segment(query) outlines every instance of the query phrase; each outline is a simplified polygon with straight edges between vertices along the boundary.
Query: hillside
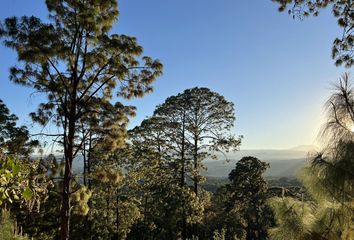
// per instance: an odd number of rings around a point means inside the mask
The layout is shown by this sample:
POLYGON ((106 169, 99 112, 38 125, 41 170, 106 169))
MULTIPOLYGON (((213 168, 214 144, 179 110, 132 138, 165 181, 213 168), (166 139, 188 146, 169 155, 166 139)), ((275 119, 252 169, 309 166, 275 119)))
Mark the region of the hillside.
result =
POLYGON ((229 173, 234 167, 237 161, 246 156, 253 156, 258 158, 269 163, 271 167, 266 171, 265 176, 270 177, 294 177, 297 171, 305 164, 308 157, 308 152, 303 150, 310 148, 305 148, 302 146, 301 150, 297 150, 297 148, 286 150, 274 150, 270 149, 258 150, 242 150, 238 152, 227 155, 227 159, 224 157, 220 156, 218 160, 207 160, 203 162, 207 170, 203 172, 203 175, 213 177, 227 177, 229 173))

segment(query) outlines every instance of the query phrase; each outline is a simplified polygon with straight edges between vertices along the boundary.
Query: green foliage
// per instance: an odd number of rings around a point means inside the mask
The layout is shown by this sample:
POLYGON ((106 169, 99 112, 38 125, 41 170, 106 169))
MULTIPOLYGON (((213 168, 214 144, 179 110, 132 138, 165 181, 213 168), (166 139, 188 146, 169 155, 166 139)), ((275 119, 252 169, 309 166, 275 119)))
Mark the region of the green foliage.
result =
POLYGON ((354 191, 353 158, 354 154, 353 133, 350 128, 354 125, 353 107, 354 99, 353 90, 349 82, 348 75, 344 75, 340 81, 335 91, 329 99, 326 106, 327 116, 328 120, 323 129, 322 136, 325 144, 323 152, 312 158, 308 165, 300 172, 299 176, 306 190, 312 195, 312 201, 304 202, 289 198, 281 199, 273 199, 272 206, 276 214, 277 219, 279 226, 271 231, 275 239, 288 239, 285 234, 291 234, 292 239, 324 239, 345 240, 354 238, 354 191))
MULTIPOLYGON (((7 237, 0 237, 0 239, 26 239, 28 238, 21 237, 23 232, 29 233, 27 223, 22 220, 30 215, 35 215, 39 214, 41 206, 45 205, 48 197, 49 190, 52 188, 53 184, 44 173, 39 172, 39 161, 18 160, 13 157, 7 157, 3 155, 0 155, 0 190, 1 200, 0 209, 2 210, 3 216, 2 224, 0 224, 0 233, 7 237), (10 217, 10 209, 12 214, 13 220, 10 217)), ((29 220, 33 225, 33 220, 28 218, 27 221, 29 220)))
POLYGON ((47 100, 39 105, 37 111, 31 114, 32 120, 44 126, 50 122, 59 127, 59 134, 55 133, 54 136, 59 138, 64 155, 65 166, 62 186, 62 193, 60 239, 69 239, 70 208, 71 209, 70 199, 73 175, 72 170, 73 161, 79 152, 84 151, 83 147, 94 130, 89 128, 99 127, 100 132, 99 139, 105 141, 106 147, 109 142, 114 149, 123 142, 127 119, 130 112, 120 103, 111 103, 113 95, 129 99, 133 97, 140 97, 152 91, 152 84, 155 79, 162 74, 162 64, 158 61, 146 56, 142 56, 143 49, 137 42, 136 38, 110 32, 113 24, 118 18, 118 1, 110 0, 93 1, 47 0, 46 4, 49 12, 49 21, 45 22, 33 16, 11 17, 4 20, 0 32, 4 45, 16 51, 19 63, 10 69, 10 78, 14 83, 30 87, 39 92, 46 94, 47 100), (83 138, 78 137, 78 133, 83 133, 83 138), (83 131, 87 125, 87 130, 83 131))
MULTIPOLYGON (((237 151, 241 141, 241 139, 229 134, 230 129, 234 126, 235 116, 233 103, 229 102, 221 95, 206 88, 200 88, 196 87, 191 89, 186 89, 183 93, 167 98, 166 101, 155 109, 154 116, 155 121, 159 119, 163 121, 162 125, 170 129, 168 130, 178 136, 178 129, 182 133, 183 128, 186 140, 191 144, 190 149, 186 148, 186 153, 193 156, 193 164, 198 166, 203 159, 212 153, 223 151, 237 151)), ((215 158, 217 156, 211 155, 215 158)))
POLYGON ((278 240, 286 239, 293 240, 304 240, 310 238, 310 230, 312 225, 314 221, 314 212, 311 203, 302 202, 292 198, 281 198, 275 197, 270 200, 270 204, 273 209, 277 220, 280 227, 274 228, 269 232, 273 239, 278 240))
POLYGON ((231 194, 229 203, 232 211, 234 207, 240 208, 236 210, 241 212, 241 216, 244 218, 246 225, 245 230, 247 239, 267 239, 267 228, 271 223, 266 204, 267 192, 268 187, 266 181, 262 175, 270 165, 254 157, 244 157, 236 163, 236 167, 230 172, 229 177, 231 182, 230 186, 231 194))
POLYGON ((218 236, 219 237, 223 237, 226 239, 246 239, 246 221, 243 215, 242 208, 241 204, 234 204, 231 200, 231 195, 232 193, 228 185, 219 188, 217 192, 214 194, 210 205, 206 207, 206 212, 204 221, 205 225, 203 230, 208 237, 210 238, 218 236))
POLYGON ((40 199, 44 198, 48 191, 47 188, 51 186, 51 182, 43 175, 39 174, 35 176, 35 173, 38 162, 33 161, 31 162, 26 162, 20 161, 12 157, 5 157, 0 151, 0 207, 3 207, 6 203, 11 205, 15 202, 19 203, 30 211, 36 206, 38 211, 40 204, 40 199))
POLYGON ((90 211, 88 217, 89 224, 91 225, 92 231, 87 238, 89 239, 93 236, 97 239, 105 239, 114 238, 125 239, 131 230, 132 226, 137 220, 141 218, 140 207, 140 199, 134 196, 132 191, 127 192, 121 187, 126 187, 126 183, 122 180, 121 185, 117 186, 108 182, 94 185, 92 197, 90 201, 90 211))
POLYGON ((89 210, 88 202, 92 195, 92 192, 84 186, 80 186, 71 196, 73 204, 73 210, 72 208, 73 213, 80 215, 85 216, 88 214, 89 210))
POLYGON ((261 161, 254 157, 245 157, 236 163, 235 169, 230 172, 229 177, 230 183, 219 188, 213 196, 210 205, 206 206, 206 211, 204 222, 206 223, 203 230, 210 240, 213 237, 229 239, 268 239, 267 229, 273 224, 273 215, 267 203, 268 191, 267 183, 262 175, 268 167, 267 163, 261 161))
POLYGON ((6 106, 0 98, 0 149, 1 149, 8 154, 27 157, 32 152, 33 148, 38 145, 38 141, 30 140, 28 131, 27 127, 23 126, 17 126, 16 123, 18 119, 14 114, 10 114, 10 110, 6 106))
POLYGON ((136 161, 133 165, 139 179, 138 189, 144 193, 142 211, 144 218, 136 225, 136 230, 142 232, 147 229, 148 234, 136 235, 132 238, 150 238, 157 237, 163 239, 185 239, 187 235, 192 238, 205 233, 204 224, 210 224, 204 216, 204 212, 209 209, 211 203, 210 194, 198 188, 203 179, 199 172, 203 168, 202 161, 206 156, 215 156, 213 151, 223 151, 236 150, 240 143, 240 139, 228 135, 228 130, 233 126, 234 116, 233 104, 226 101, 222 96, 205 88, 193 88, 175 96, 170 97, 161 105, 156 108, 154 116, 143 121, 141 125, 130 131, 130 138, 132 142, 136 161), (185 180, 189 177, 193 180, 194 184, 192 189, 185 180))
POLYGON ((226 232, 224 228, 219 232, 220 231, 216 230, 214 231, 213 240, 225 240, 225 236, 226 232))
POLYGON ((124 178, 123 174, 121 170, 116 168, 114 165, 107 165, 103 166, 99 166, 96 168, 92 174, 93 179, 97 179, 95 180, 104 183, 108 183, 112 185, 112 186, 116 186, 118 187, 121 185, 124 178))
MULTIPOLYGON (((336 201, 331 198, 325 198, 325 194, 316 194, 321 191, 317 188, 314 201, 303 201, 288 197, 286 198, 273 198, 269 201, 274 211, 278 226, 270 231, 272 238, 281 240, 284 239, 301 240, 310 239, 336 239, 341 240, 352 239, 354 235, 353 228, 353 209, 345 207, 339 202, 336 201)), ((311 175, 314 179, 316 182, 316 175, 311 175)), ((308 178, 304 186, 307 187, 308 180, 308 178)), ((313 187, 309 187, 310 191, 314 189, 313 187)))
POLYGON ((29 238, 25 236, 24 237, 17 227, 15 223, 11 218, 10 216, 10 212, 6 210, 1 210, 0 223, 0 239, 9 240, 28 240, 29 238))
POLYGON ((0 156, 0 164, 2 168, 0 172, 5 173, 9 178, 6 182, 6 184, 0 180, 0 184, 1 188, 5 188, 10 194, 6 195, 2 205, 0 207, 5 211, 11 211, 11 214, 18 228, 23 232, 38 239, 53 239, 53 235, 47 238, 47 232, 52 231, 56 232, 55 225, 53 226, 53 217, 55 222, 57 211, 53 212, 53 206, 47 208, 54 203, 51 192, 53 189, 53 183, 45 172, 43 172, 40 161, 30 160, 18 160, 12 157, 0 156), (48 226, 52 226, 52 230, 48 230, 48 226), (46 215, 46 217, 42 219, 41 215, 46 215))
POLYGON ((149 239, 154 236, 163 239, 173 239, 178 237, 181 221, 182 207, 182 199, 180 186, 175 180, 172 174, 173 170, 168 167, 162 156, 149 148, 145 148, 144 145, 136 145, 132 154, 132 159, 129 174, 130 178, 134 177, 135 178, 130 180, 132 182, 131 188, 135 189, 140 199, 140 209, 141 217, 135 225, 132 234, 130 234, 129 239, 136 239, 145 238, 149 239))
POLYGON ((178 95, 167 98, 165 102, 156 108, 153 116, 143 121, 141 125, 130 131, 130 137, 136 157, 141 179, 141 189, 144 194, 146 205, 143 210, 146 216, 143 223, 139 223, 140 228, 153 230, 152 235, 156 234, 159 238, 174 239, 198 236, 200 227, 203 223, 205 206, 210 203, 210 196, 199 187, 204 180, 200 172, 204 168, 202 161, 207 157, 216 158, 216 153, 234 151, 238 149, 241 139, 229 134, 230 129, 234 126, 234 106, 222 96, 206 88, 197 88, 188 89, 178 95), (187 179, 193 180, 193 187, 189 186, 187 179))
POLYGON ((22 193, 22 197, 26 200, 30 200, 33 196, 33 191, 27 186, 22 193))

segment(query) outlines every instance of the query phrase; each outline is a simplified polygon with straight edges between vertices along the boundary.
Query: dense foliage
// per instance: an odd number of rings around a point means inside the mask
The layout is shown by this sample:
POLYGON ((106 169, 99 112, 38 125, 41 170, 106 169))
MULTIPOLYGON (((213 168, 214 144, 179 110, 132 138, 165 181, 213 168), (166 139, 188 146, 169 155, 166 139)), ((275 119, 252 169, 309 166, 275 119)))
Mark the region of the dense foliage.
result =
MULTIPOLYGON (((35 17, 10 17, 1 22, 0 35, 5 45, 17 52, 18 64, 10 69, 10 80, 44 94, 46 99, 31 116, 33 121, 48 131, 30 135, 26 127, 17 125, 17 119, 0 99, 0 239, 80 239, 183 240, 192 239, 237 240, 289 239, 293 240, 312 239, 345 240, 354 238, 354 199, 354 162, 354 91, 350 84, 348 75, 344 75, 326 106, 328 119, 323 131, 323 151, 313 158, 299 176, 299 181, 285 178, 267 182, 263 175, 270 165, 252 156, 244 157, 238 161, 226 180, 213 179, 206 183, 202 173, 204 160, 226 158, 226 153, 239 150, 242 137, 231 134, 236 119, 234 105, 218 93, 204 87, 191 88, 168 98, 156 108, 152 116, 146 119, 139 125, 128 131, 129 118, 135 115, 136 108, 119 102, 119 98, 141 97, 152 91, 152 82, 163 73, 160 61, 142 55, 143 50, 134 37, 112 33, 111 29, 119 14, 117 0, 46 0, 50 16, 47 22, 35 17), (46 156, 40 147, 47 148, 47 141, 52 142, 52 153, 46 156), (74 172, 74 163, 82 160, 82 172, 74 172)), ((352 65, 352 34, 353 17, 351 1, 275 0, 283 11, 290 6, 289 13, 299 16, 317 15, 320 9, 331 6, 340 26, 346 30, 343 38, 334 41, 333 56, 338 64, 352 65)))
POLYGON ((308 192, 311 194, 311 200, 307 201, 303 199, 285 198, 274 198, 271 201, 279 226, 271 231, 274 239, 292 239, 296 240, 309 239, 348 240, 354 238, 354 169, 354 150, 353 139, 354 135, 351 128, 354 124, 353 110, 354 108, 354 99, 353 90, 348 79, 348 75, 344 75, 340 80, 339 84, 327 103, 327 114, 328 120, 324 127, 322 136, 323 140, 326 144, 322 152, 312 159, 307 167, 303 169, 300 178, 308 192))
MULTIPOLYGON (((73 173, 72 168, 73 162, 78 153, 82 150, 82 146, 90 134, 90 130, 85 132, 82 139, 77 137, 83 124, 89 116, 105 117, 107 112, 114 116, 122 116, 122 104, 110 104, 114 92, 117 96, 126 98, 139 97, 152 91, 151 83, 161 74, 162 66, 160 62, 142 55, 143 50, 134 37, 118 34, 110 34, 111 25, 117 20, 118 14, 117 2, 112 0, 91 1, 81 0, 77 1, 67 0, 47 0, 46 4, 50 15, 49 22, 44 22, 40 19, 33 16, 13 17, 8 18, 3 21, 0 33, 6 46, 15 50, 20 63, 10 69, 10 79, 15 83, 30 87, 39 92, 44 93, 48 99, 38 107, 37 111, 31 114, 33 121, 45 126, 51 123, 59 127, 59 131, 47 136, 57 136, 56 141, 60 143, 64 156, 65 166, 62 187, 60 239, 69 239, 69 227, 71 211, 71 200, 73 173)), ((110 129, 122 127, 118 119, 114 119, 117 126, 105 126, 110 129)))
POLYGON ((38 141, 34 140, 30 140, 29 132, 26 126, 17 126, 16 122, 18 119, 15 115, 10 113, 10 111, 2 100, 0 98, 0 148, 5 152, 11 155, 15 155, 19 157, 28 157, 32 151, 34 147, 38 145, 38 141))

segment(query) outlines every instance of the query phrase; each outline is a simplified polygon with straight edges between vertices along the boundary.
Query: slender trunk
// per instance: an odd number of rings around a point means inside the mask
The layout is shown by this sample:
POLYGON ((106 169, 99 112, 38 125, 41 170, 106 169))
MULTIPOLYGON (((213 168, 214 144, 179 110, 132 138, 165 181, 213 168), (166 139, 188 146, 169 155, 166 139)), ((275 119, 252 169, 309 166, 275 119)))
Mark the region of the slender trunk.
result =
MULTIPOLYGON (((185 146, 185 120, 183 117, 182 128, 182 134, 181 159, 181 187, 183 191, 183 189, 185 185, 185 146)), ((185 208, 185 203, 183 198, 182 200, 183 215, 182 218, 182 240, 186 240, 187 238, 187 226, 185 208)))
MULTIPOLYGON (((182 202, 183 215, 182 218, 182 240, 186 240, 187 238, 187 224, 186 220, 185 205, 185 200, 183 197, 182 202)), ((181 176, 182 174, 181 181, 181 186, 183 190, 185 183, 184 178, 185 172, 184 168, 185 170, 184 162, 182 162, 182 171, 181 176)))
MULTIPOLYGON (((92 149, 92 132, 90 128, 89 143, 89 144, 87 163, 87 171, 88 177, 89 175, 90 176, 91 172, 91 168, 92 154, 91 155, 92 149)), ((90 178, 90 177, 88 179, 88 187, 90 191, 92 188, 92 182, 90 178)))
POLYGON ((84 185, 87 186, 87 166, 86 149, 86 143, 85 134, 84 125, 82 125, 82 129, 83 133, 82 132, 83 142, 84 140, 83 145, 82 151, 84 166, 83 177, 84 185))
MULTIPOLYGON (((67 139, 64 139, 65 158, 65 167, 63 183, 62 202, 60 212, 60 240, 69 240, 70 211, 71 210, 70 203, 70 196, 71 194, 70 189, 72 178, 72 165, 74 157, 75 133, 76 129, 76 125, 77 103, 76 104, 77 84, 76 77, 74 77, 73 88, 71 95, 71 101, 69 105, 69 113, 66 121, 68 125, 67 135, 64 134, 64 138, 67 136, 67 139)), ((66 132, 66 122, 64 130, 66 132)))
POLYGON ((194 159, 194 169, 196 173, 198 172, 198 175, 195 176, 194 179, 194 191, 197 197, 198 195, 198 185, 199 183, 198 179, 199 175, 199 170, 198 170, 199 166, 198 161, 198 137, 196 134, 194 137, 194 151, 193 155, 194 159))
POLYGON ((72 173, 73 151, 74 145, 75 123, 75 110, 71 112, 69 120, 69 127, 68 134, 67 145, 65 153, 65 167, 63 185, 62 197, 62 201, 60 213, 60 218, 61 222, 60 227, 60 240, 69 240, 69 232, 70 210, 70 188, 72 177, 72 173))
MULTIPOLYGON (((185 205, 185 200, 183 195, 182 204, 183 213, 182 220, 182 240, 186 240, 187 238, 187 224, 186 220, 185 205)), ((185 182, 184 180, 185 170, 184 161, 182 164, 182 175, 181 180, 182 192, 184 187, 185 182)))
POLYGON ((65 169, 64 180, 63 184, 62 201, 60 215, 60 223, 61 221, 60 228, 60 239, 63 240, 68 240, 69 238, 69 230, 70 210, 70 192, 71 172, 69 164, 66 164, 65 169))
POLYGON ((185 164, 184 160, 182 160, 181 165, 181 177, 180 182, 181 180, 180 184, 181 188, 183 188, 185 184, 185 164))
POLYGON ((119 221, 119 190, 117 189, 116 195, 117 193, 116 200, 116 220, 117 236, 117 240, 121 239, 120 238, 119 229, 120 226, 119 225, 120 222, 119 221))
MULTIPOLYGON (((194 167, 195 173, 197 173, 198 174, 194 176, 194 192, 196 196, 197 197, 198 197, 198 193, 199 175, 199 171, 198 154, 198 135, 196 134, 194 134, 194 146, 193 153, 194 163, 194 167)), ((195 223, 193 227, 193 234, 194 236, 198 236, 198 223, 195 223)))

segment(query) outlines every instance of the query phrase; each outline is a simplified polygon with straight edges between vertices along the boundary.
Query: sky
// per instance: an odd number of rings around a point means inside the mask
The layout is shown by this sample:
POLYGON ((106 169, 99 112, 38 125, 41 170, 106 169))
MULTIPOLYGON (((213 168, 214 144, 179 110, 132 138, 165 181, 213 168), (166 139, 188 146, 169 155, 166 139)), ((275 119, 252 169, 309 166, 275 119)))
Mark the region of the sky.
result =
MULTIPOLYGON (((324 120, 323 105, 331 92, 332 86, 347 69, 335 67, 331 55, 332 41, 342 33, 329 9, 321 12, 319 17, 302 20, 295 20, 286 13, 278 13, 276 4, 269 0, 180 0, 176 1, 156 0, 119 0, 119 18, 113 27, 112 33, 126 34, 137 37, 138 41, 144 48, 144 55, 160 59, 164 66, 164 73, 154 84, 154 92, 140 99, 125 102, 138 108, 137 116, 131 120, 130 126, 138 125, 144 118, 151 115, 156 105, 163 103, 166 98, 196 86, 210 88, 235 104, 236 118, 233 134, 245 136, 240 149, 286 149, 301 145, 316 144, 318 132, 324 120)), ((14 85, 8 78, 10 67, 16 64, 16 54, 11 50, 0 45, 0 97, 19 118, 21 124, 27 124, 33 133, 39 128, 32 125, 28 115, 44 98, 33 93, 32 89, 14 85)), ((48 14, 43 0, 1 0, 0 19, 12 16, 33 15, 46 19, 48 14)))

